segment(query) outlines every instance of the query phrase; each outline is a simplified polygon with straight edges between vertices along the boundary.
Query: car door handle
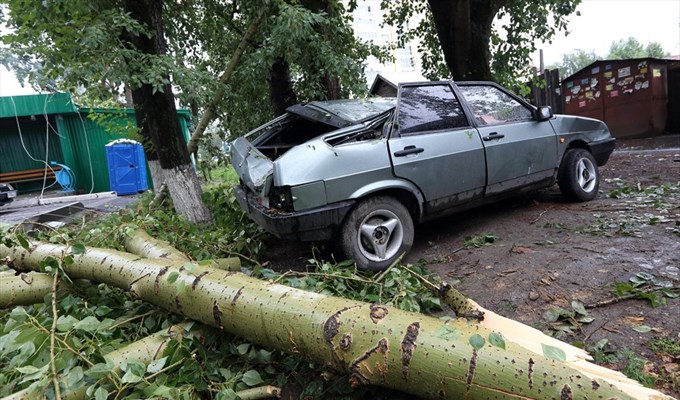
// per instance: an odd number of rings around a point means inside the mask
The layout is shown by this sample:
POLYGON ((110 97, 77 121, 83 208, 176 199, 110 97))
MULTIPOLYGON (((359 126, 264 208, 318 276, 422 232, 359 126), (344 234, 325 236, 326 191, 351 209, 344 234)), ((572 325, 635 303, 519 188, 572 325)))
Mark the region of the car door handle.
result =
POLYGON ((395 157, 401 157, 406 156, 412 154, 418 154, 424 151, 424 149, 422 148, 418 148, 414 145, 410 145, 405 147, 403 148, 405 149, 398 151, 397 150, 394 154, 395 157))
POLYGON ((492 140, 504 138, 504 135, 502 134, 498 134, 497 132, 493 132, 488 135, 489 136, 484 136, 483 139, 485 141, 490 141, 492 140))

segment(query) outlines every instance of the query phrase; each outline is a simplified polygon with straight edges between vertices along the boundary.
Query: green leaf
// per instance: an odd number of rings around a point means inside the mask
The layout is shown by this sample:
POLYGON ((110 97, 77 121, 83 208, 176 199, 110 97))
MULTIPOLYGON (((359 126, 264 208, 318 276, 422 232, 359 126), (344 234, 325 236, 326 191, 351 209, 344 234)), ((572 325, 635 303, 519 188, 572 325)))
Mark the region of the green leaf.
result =
POLYGON ((638 325, 631 328, 637 332, 642 333, 647 333, 651 331, 652 329, 652 328, 646 325, 638 325))
POLYGON ((182 280, 176 283, 176 290, 177 294, 181 294, 184 293, 186 286, 186 281, 184 280, 182 280))
POLYGON ((113 363, 109 360, 107 360, 107 363, 99 363, 94 365, 85 371, 85 375, 94 379, 100 379, 111 373, 114 367, 113 363))
POLYGON ((434 332, 434 336, 445 340, 450 341, 458 339, 461 335, 462 332, 447 325, 443 325, 434 332))
POLYGON ((71 246, 71 250, 72 254, 78 255, 79 254, 83 254, 86 252, 86 248, 83 244, 79 243, 76 243, 71 246))
POLYGON ((566 355, 564 351, 560 348, 548 345, 542 343, 543 354, 546 358, 562 362, 566 361, 566 355))
POLYGON ((506 348, 506 344, 504 339, 502 335, 499 333, 495 332, 491 332, 489 335, 489 342, 494 346, 504 349, 506 348))
POLYGON ((254 370, 249 370, 243 374, 242 381, 247 385, 252 387, 260 384, 264 382, 263 381, 258 371, 254 370))
POLYGON ((41 371, 41 369, 33 366, 28 365, 30 366, 18 367, 16 369, 17 371, 22 374, 26 375, 30 374, 34 374, 40 371, 41 371))
POLYGON ((69 387, 73 387, 84 378, 84 372, 82 367, 80 366, 75 366, 67 375, 67 386, 69 387))
POLYGON ((248 343, 244 343, 236 347, 236 349, 238 354, 241 355, 245 355, 248 351, 250 347, 250 344, 248 343))
POLYGON ((179 272, 176 271, 172 271, 167 277, 166 279, 168 283, 173 283, 177 280, 179 276, 179 272))
POLYGON ((155 360, 149 363, 146 369, 147 374, 148 373, 153 374, 162 370, 165 365, 168 358, 167 356, 156 360, 155 360))
POLYGON ((121 380, 121 382, 126 383, 136 383, 141 381, 144 376, 144 372, 146 371, 146 367, 138 361, 134 360, 126 362, 124 360, 120 365, 120 369, 125 370, 125 374, 121 380))
POLYGON ((554 322, 558 320, 564 310, 558 307, 554 307, 544 312, 543 317, 546 321, 550 322, 554 322))
POLYGON ((587 311, 582 303, 578 301, 575 300, 571 302, 571 307, 572 305, 573 310, 582 315, 587 315, 588 312, 587 311))
POLYGON ((107 400, 108 396, 108 392, 105 388, 101 387, 98 387, 94 394, 95 400, 107 400))
POLYGON ((185 270, 189 273, 193 273, 193 272, 195 268, 195 264, 190 262, 183 265, 184 270, 185 270))
POLYGON ((25 237, 22 235, 17 235, 16 238, 19 243, 21 247, 27 250, 30 248, 29 244, 25 237))
POLYGON ((70 330, 75 324, 79 322, 80 321, 76 318, 70 315, 66 316, 62 315, 57 320, 57 330, 61 332, 64 332, 70 330))
POLYGON ((90 333, 94 332, 99 328, 100 322, 95 316, 89 316, 84 319, 80 321, 75 324, 74 328, 77 329, 83 330, 90 333))
POLYGON ((484 338, 478 334, 474 334, 469 338, 469 342, 472 347, 476 350, 478 350, 482 348, 485 344, 485 342, 486 342, 484 338))

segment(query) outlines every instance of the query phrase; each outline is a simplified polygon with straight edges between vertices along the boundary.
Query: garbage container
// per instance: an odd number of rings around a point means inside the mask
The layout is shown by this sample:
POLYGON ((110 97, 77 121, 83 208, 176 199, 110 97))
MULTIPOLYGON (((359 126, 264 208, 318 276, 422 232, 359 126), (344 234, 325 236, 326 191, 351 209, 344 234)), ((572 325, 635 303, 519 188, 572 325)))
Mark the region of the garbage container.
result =
POLYGON ((135 194, 148 189, 146 162, 143 148, 141 144, 133 140, 127 139, 119 139, 111 142, 106 145, 106 153, 108 166, 110 185, 110 190, 115 192, 119 195, 126 195, 135 194))

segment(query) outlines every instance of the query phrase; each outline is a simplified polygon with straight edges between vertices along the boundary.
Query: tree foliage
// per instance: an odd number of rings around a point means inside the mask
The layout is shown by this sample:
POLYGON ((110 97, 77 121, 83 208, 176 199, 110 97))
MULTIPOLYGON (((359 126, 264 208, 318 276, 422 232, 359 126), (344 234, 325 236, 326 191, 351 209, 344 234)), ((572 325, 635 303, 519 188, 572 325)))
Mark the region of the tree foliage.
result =
POLYGON ((12 31, 1 39, 4 44, 11 47, 12 68, 21 76, 27 77, 34 87, 44 89, 47 85, 76 94, 86 91, 90 98, 102 99, 121 98, 123 87, 149 84, 161 92, 166 84, 171 84, 181 105, 191 108, 196 118, 208 103, 217 85, 217 79, 255 14, 264 7, 268 10, 265 21, 230 82, 226 83, 226 97, 216 106, 224 137, 230 132, 240 134, 272 117, 267 80, 270 68, 279 59, 284 59, 290 66, 293 88, 300 102, 326 97, 320 79, 326 74, 338 79, 342 96, 362 94, 366 91, 361 62, 370 54, 384 58, 384 53, 376 46, 355 39, 348 23, 350 16, 338 0, 297 2, 280 0, 267 1, 215 0, 164 1, 163 14, 168 50, 165 56, 148 56, 127 47, 121 42, 121 33, 127 31, 147 35, 154 34, 125 13, 122 0, 96 0, 89 2, 22 0, 3 0, 6 10, 1 21, 12 31))
POLYGON ((458 0, 454 1, 432 0, 425 2, 413 0, 385 1, 380 3, 385 12, 385 23, 397 28, 400 45, 414 38, 419 38, 424 75, 430 79, 450 78, 464 80, 486 80, 491 79, 507 84, 514 83, 528 67, 530 55, 536 50, 536 43, 549 40, 558 32, 567 30, 567 17, 573 13, 580 0, 553 0, 541 2, 530 2, 522 0, 501 0, 497 1, 475 0, 458 0), (417 26, 408 26, 409 18, 420 13, 426 15, 417 26), (495 29, 495 21, 500 22, 501 29, 495 29))
POLYGON ((559 68, 561 77, 566 77, 571 75, 595 61, 599 59, 607 59, 614 60, 618 59, 641 58, 649 57, 658 58, 663 58, 669 56, 669 53, 665 51, 660 43, 656 42, 651 42, 646 45, 641 44, 635 37, 630 37, 626 39, 620 39, 612 42, 610 46, 609 53, 605 56, 598 55, 592 50, 587 51, 582 49, 576 49, 568 53, 562 54, 560 62, 548 66, 549 69, 559 68))
POLYGON ((640 58, 648 57, 663 58, 671 55, 667 52, 665 52, 661 44, 657 42, 650 42, 645 46, 634 37, 630 37, 626 39, 621 39, 613 42, 610 46, 609 52, 606 58, 609 59, 617 59, 640 58))
POLYGON ((562 77, 566 77, 571 75, 597 60, 598 58, 594 51, 586 51, 581 49, 577 49, 571 52, 561 55, 561 61, 555 64, 549 65, 547 69, 559 69, 560 75, 562 77))

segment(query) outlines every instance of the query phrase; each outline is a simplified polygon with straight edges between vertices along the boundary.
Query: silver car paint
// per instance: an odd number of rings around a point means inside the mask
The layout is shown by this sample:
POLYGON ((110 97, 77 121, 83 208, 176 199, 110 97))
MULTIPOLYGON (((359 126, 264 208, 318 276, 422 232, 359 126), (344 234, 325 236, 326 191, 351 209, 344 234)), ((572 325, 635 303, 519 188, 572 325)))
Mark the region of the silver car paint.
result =
POLYGON ((605 123, 599 120, 585 117, 581 117, 566 115, 556 115, 550 122, 554 129, 558 138, 558 160, 561 160, 564 153, 572 142, 579 141, 584 144, 606 140, 611 138, 610 132, 605 123))
POLYGON ((244 137, 239 137, 232 144, 231 152, 232 162, 237 174, 241 179, 245 185, 255 192, 260 192, 264 188, 266 180, 273 170, 273 162, 266 157, 258 150, 244 137))

